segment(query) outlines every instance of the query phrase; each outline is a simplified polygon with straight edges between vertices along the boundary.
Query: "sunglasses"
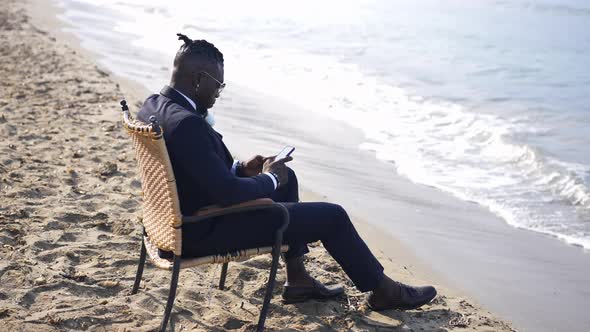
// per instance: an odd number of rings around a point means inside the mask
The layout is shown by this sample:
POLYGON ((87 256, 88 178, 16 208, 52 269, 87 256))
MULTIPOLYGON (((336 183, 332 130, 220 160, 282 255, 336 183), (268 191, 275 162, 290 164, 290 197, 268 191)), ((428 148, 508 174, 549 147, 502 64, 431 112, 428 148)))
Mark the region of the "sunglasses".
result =
POLYGON ((206 75, 209 77, 214 80, 217 84, 217 90, 216 94, 218 95, 222 92, 226 85, 226 83, 223 83, 218 80, 210 74, 209 73, 205 71, 202 71, 198 73, 201 73, 206 75))

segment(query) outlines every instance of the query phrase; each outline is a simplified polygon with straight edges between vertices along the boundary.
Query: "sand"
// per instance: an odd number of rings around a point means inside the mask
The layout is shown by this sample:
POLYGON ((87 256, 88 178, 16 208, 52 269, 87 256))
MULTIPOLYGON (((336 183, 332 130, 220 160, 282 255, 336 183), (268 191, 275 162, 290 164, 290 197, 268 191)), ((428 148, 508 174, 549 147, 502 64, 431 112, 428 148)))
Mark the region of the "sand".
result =
MULTIPOLYGON (((94 59, 82 54, 57 33, 41 30, 32 24, 23 3, 11 0, 3 0, 0 12, 0 67, 2 90, 0 97, 0 248, 3 259, 0 263, 0 330, 5 331, 151 331, 157 328, 161 319, 169 282, 169 273, 147 265, 139 294, 130 295, 139 253, 141 204, 139 193, 141 188, 129 139, 121 127, 118 100, 124 94, 137 112, 137 104, 144 96, 134 95, 133 89, 95 64, 94 59)), ((275 292, 266 326, 268 330, 285 331, 512 331, 511 325, 450 290, 439 285, 439 295, 433 303, 418 310, 373 313, 362 304, 365 295, 357 291, 320 244, 313 244, 306 264, 313 275, 323 282, 340 282, 346 285, 347 296, 333 301, 283 305, 279 297, 285 278, 284 269, 280 267, 275 292)), ((183 270, 180 277, 178 294, 170 325, 173 331, 200 331, 251 330, 256 322, 271 256, 261 256, 242 263, 230 264, 226 291, 214 288, 221 266, 215 265, 183 270)), ((388 274, 411 284, 437 282, 376 251, 388 274)), ((362 234, 379 233, 360 220, 354 219, 362 234)), ((306 190, 303 194, 304 200, 317 200, 318 196, 306 190)), ((381 246, 371 241, 389 241, 369 235, 371 248, 381 246)))

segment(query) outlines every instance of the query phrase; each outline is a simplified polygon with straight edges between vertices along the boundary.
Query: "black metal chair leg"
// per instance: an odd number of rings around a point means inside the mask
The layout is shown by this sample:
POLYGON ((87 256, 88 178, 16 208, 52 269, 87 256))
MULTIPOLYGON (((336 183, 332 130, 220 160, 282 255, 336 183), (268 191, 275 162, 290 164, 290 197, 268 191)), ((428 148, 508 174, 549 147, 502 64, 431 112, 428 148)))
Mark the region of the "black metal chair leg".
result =
POLYGON ((146 249, 143 236, 142 237, 142 242, 139 261, 136 275, 133 287, 131 294, 136 294, 139 288, 144 268, 145 264, 146 256, 146 249))
POLYGON ((174 302, 176 294, 177 287, 180 268, 180 264, 181 260, 180 256, 174 255, 172 275, 169 294, 165 310, 164 315, 160 328, 160 332, 164 332, 166 329, 174 302))
POLYGON ((262 332, 264 329, 265 322, 271 298, 272 298, 272 294, 274 287, 277 269, 278 269, 278 259, 280 255, 280 243, 277 248, 277 244, 273 249, 273 256, 270 274, 266 289, 266 292, 258 323, 257 328, 257 332, 262 332))
POLYGON ((222 266, 221 276, 220 279, 219 284, 219 288, 220 290, 224 290, 228 266, 228 263, 224 263, 222 266))
POLYGON ((283 217, 283 225, 276 233, 275 240, 275 244, 273 248, 272 257, 273 257, 272 262, 269 278, 267 285, 266 292, 258 323, 257 328, 257 332, 262 332, 264 329, 265 322, 268 310, 274 287, 277 270, 278 268, 279 258, 281 254, 281 248, 283 236, 283 233, 287 226, 289 222, 289 218, 288 211, 284 206, 281 206, 283 217))

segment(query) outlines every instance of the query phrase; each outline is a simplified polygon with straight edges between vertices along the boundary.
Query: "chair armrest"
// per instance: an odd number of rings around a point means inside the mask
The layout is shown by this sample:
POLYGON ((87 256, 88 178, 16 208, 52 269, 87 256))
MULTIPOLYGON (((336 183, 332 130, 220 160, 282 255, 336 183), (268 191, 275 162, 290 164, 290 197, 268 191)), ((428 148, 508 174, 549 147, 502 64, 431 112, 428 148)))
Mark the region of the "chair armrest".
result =
POLYGON ((220 216, 258 210, 268 210, 277 209, 281 211, 283 215, 284 223, 283 227, 280 229, 285 229, 288 223, 288 211, 282 204, 276 203, 270 199, 266 198, 264 199, 260 199, 249 201, 226 207, 220 207, 216 206, 206 207, 200 210, 193 216, 183 216, 182 221, 182 225, 196 223, 209 219, 220 216))
POLYGON ((268 198, 262 198, 260 199, 252 200, 229 206, 223 207, 216 205, 207 206, 202 208, 196 212, 193 216, 207 216, 213 213, 224 211, 228 209, 232 209, 252 206, 267 205, 275 204, 273 200, 268 198))

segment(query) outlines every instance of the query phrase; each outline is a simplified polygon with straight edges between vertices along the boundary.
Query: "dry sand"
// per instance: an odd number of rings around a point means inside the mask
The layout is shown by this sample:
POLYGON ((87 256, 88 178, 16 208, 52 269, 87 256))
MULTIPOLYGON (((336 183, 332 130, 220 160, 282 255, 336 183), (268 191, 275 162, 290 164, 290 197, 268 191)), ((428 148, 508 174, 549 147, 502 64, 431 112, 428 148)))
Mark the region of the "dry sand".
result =
MULTIPOLYGON (((131 145, 119 122, 118 100, 123 94, 131 96, 124 85, 56 36, 33 26, 23 4, 10 0, 3 0, 0 12, 0 67, 2 90, 0 97, 0 249, 3 259, 0 263, 0 331, 151 331, 157 328, 161 319, 169 282, 169 273, 147 265, 142 286, 138 295, 130 295, 140 244, 138 218, 141 214, 140 187, 131 145)), ((306 259, 310 272, 322 282, 340 282, 346 284, 347 296, 335 301, 282 305, 279 297, 285 277, 284 270, 280 268, 275 292, 266 326, 268 330, 293 331, 390 331, 512 331, 510 325, 447 289, 439 287, 439 296, 433 303, 418 310, 373 313, 361 305, 365 294, 360 294, 319 244, 315 244, 306 259)), ((270 263, 270 256, 261 256, 242 263, 230 264, 226 291, 214 288, 221 267, 214 265, 181 271, 178 294, 170 326, 173 331, 202 331, 251 330, 256 322, 270 263)), ((388 274, 411 284, 433 281, 415 275, 407 267, 379 254, 388 274)), ((316 198, 312 193, 304 192, 305 201, 316 198)), ((360 228, 362 234, 370 231, 366 225, 360 228)), ((140 98, 128 98, 134 105, 140 98)))

